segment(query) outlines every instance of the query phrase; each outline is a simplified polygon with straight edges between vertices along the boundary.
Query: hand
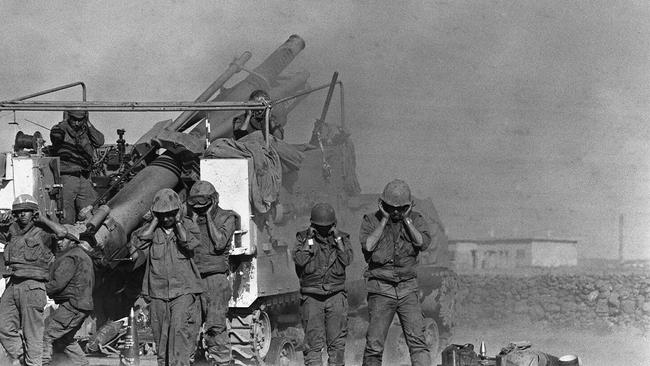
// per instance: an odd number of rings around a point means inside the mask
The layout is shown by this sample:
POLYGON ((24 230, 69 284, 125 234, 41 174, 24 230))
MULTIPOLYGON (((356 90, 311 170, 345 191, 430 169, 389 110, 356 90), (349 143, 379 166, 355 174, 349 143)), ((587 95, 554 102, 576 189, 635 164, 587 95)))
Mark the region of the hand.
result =
POLYGON ((207 210, 206 211, 206 216, 212 216, 213 213, 215 208, 215 203, 214 205, 213 201, 211 197, 210 202, 211 202, 207 210))
POLYGON ((155 215, 151 215, 153 216, 151 220, 151 224, 150 225, 155 228, 156 227, 158 226, 159 222, 158 217, 155 215))
POLYGON ((148 210, 142 217, 145 221, 150 222, 155 216, 151 210, 148 210))
POLYGON ((383 219, 387 219, 389 218, 389 214, 384 210, 381 199, 379 200, 378 201, 378 206, 381 213, 383 219))
POLYGON ((315 237, 316 235, 316 230, 312 227, 310 226, 307 231, 307 239, 311 239, 315 237))
POLYGON ((183 213, 182 215, 182 210, 178 210, 175 216, 175 224, 177 224, 182 223, 183 213))
POLYGON ((409 217, 409 215, 411 212, 414 205, 414 204, 412 201, 409 205, 408 209, 403 213, 403 218, 404 220, 409 217))
POLYGON ((339 231, 336 227, 335 225, 330 228, 329 233, 336 238, 340 238, 341 236, 339 231))
POLYGON ((13 221, 13 216, 10 210, 1 210, 0 213, 0 226, 5 226, 10 225, 13 221))
POLYGON ((194 223, 196 224, 198 221, 199 216, 197 212, 193 210, 192 211, 192 218, 191 218, 194 223))
POLYGON ((40 210, 36 211, 34 211, 33 218, 35 222, 42 222, 48 217, 40 210))
POLYGON ((252 111, 250 110, 246 110, 245 118, 243 122, 239 128, 239 130, 245 131, 249 128, 251 117, 252 119, 252 111))

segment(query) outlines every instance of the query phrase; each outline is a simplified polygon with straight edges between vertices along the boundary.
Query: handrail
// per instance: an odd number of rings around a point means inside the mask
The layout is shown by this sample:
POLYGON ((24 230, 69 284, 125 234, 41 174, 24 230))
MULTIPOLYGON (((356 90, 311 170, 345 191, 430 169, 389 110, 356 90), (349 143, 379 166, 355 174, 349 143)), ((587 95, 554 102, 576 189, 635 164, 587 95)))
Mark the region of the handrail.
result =
POLYGON ((108 102, 104 101, 84 102, 55 101, 26 102, 22 101, 13 100, 9 101, 0 102, 0 110, 27 111, 55 111, 78 110, 101 112, 135 112, 158 111, 202 111, 225 110, 229 111, 246 110, 263 110, 271 107, 268 104, 255 101, 235 102, 219 101, 197 102, 108 102))

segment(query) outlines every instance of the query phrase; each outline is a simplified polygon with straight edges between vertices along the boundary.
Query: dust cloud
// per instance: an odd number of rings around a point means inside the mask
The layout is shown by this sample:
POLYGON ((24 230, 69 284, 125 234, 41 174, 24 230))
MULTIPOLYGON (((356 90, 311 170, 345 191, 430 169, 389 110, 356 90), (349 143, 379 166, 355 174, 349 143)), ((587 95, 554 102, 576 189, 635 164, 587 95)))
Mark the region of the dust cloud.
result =
MULTIPOLYGON (((345 84, 347 115, 357 148, 359 180, 365 192, 376 192, 390 179, 399 176, 409 181, 418 195, 433 198, 451 237, 526 236, 579 237, 582 256, 611 257, 617 255, 619 214, 625 217, 626 258, 650 257, 646 244, 650 238, 650 209, 647 202, 650 173, 649 145, 650 83, 650 6, 645 2, 571 2, 548 0, 541 1, 279 2, 174 1, 0 2, 2 61, 0 99, 8 99, 80 79, 89 86, 89 100, 138 101, 192 100, 238 55, 249 49, 254 55, 248 66, 255 67, 293 32, 302 36, 308 44, 289 69, 308 69, 312 86, 327 82, 333 71, 339 71, 345 84)), ((116 139, 115 129, 125 127, 130 142, 156 122, 176 114, 95 114, 92 118, 106 133, 108 142, 116 139)), ((322 105, 322 95, 307 99, 291 117, 287 140, 305 142, 322 105)), ((57 113, 18 113, 19 127, 29 133, 38 129, 21 119, 25 118, 50 126, 60 118, 57 113)), ((79 99, 78 91, 70 91, 48 99, 79 99)), ((2 136, 2 145, 9 146, 13 132, 2 136)), ((12 114, 0 114, 2 124, 11 121, 12 114)))
MULTIPOLYGON (((558 0, 520 1, 318 1, 94 1, 78 2, 0 1, 0 99, 5 100, 81 79, 89 86, 88 100, 135 101, 194 100, 233 59, 248 49, 254 53, 248 67, 255 67, 293 32, 304 38, 307 45, 288 70, 308 69, 312 86, 328 82, 336 70, 345 84, 347 119, 356 145, 358 174, 364 193, 376 192, 395 176, 408 180, 417 195, 432 198, 451 238, 530 236, 579 237, 581 257, 616 257, 618 248, 618 218, 624 216, 625 259, 649 258, 650 224, 650 124, 650 3, 642 1, 618 2, 605 1, 571 2, 558 0)), ((91 120, 105 132, 108 142, 117 139, 116 128, 126 128, 128 142, 133 142, 158 120, 173 118, 176 114, 94 113, 91 120)), ((323 103, 322 95, 306 99, 290 116, 287 141, 306 142, 323 103)), ((50 126, 60 120, 60 113, 17 113, 20 129, 28 133, 40 130, 23 119, 50 126)), ((51 100, 77 100, 81 94, 75 90, 47 98, 51 100)), ((16 132, 6 126, 0 144, 8 149, 16 132)), ((13 120, 12 113, 0 113, 0 124, 13 120)), ((339 105, 334 104, 328 118, 334 122, 339 105)), ((239 74, 227 84, 232 85, 246 75, 239 74)))
MULTIPOLYGON (((346 87, 347 117, 357 145, 359 178, 365 192, 379 191, 384 182, 398 175, 408 180, 418 195, 433 198, 452 237, 529 236, 580 237, 582 256, 609 257, 617 255, 619 214, 625 217, 626 258, 648 257, 650 210, 647 203, 650 174, 647 118, 650 111, 649 5, 643 2, 570 2, 546 0, 533 2, 489 1, 333 2, 151 2, 16 2, 1 2, 3 66, 0 75, 3 100, 77 80, 87 82, 90 100, 134 101, 193 100, 234 58, 249 49, 254 55, 248 66, 255 66, 294 32, 306 39, 307 47, 289 68, 309 70, 312 86, 327 82, 333 71, 339 71, 346 87)), ((112 141, 117 128, 124 127, 131 142, 156 121, 175 115, 101 114, 92 117, 112 141)), ((323 101, 317 95, 304 102, 291 117, 288 140, 305 142, 323 101)), ((19 127, 29 133, 37 129, 20 118, 26 118, 49 126, 59 119, 58 113, 18 114, 19 127)), ((48 99, 78 99, 78 91, 69 91, 48 99)), ((9 113, 0 116, 5 124, 14 117, 9 113)), ((3 136, 4 146, 12 141, 12 133, 3 136)))

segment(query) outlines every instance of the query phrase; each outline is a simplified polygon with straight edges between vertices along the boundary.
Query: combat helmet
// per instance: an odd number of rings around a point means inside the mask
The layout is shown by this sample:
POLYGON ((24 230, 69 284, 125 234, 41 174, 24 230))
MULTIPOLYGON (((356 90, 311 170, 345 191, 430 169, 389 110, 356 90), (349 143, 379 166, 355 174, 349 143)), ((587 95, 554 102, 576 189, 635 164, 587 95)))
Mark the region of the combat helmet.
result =
POLYGON ((22 194, 17 196, 13 203, 12 208, 13 211, 20 211, 25 210, 38 211, 39 209, 38 203, 34 197, 28 194, 22 194))
POLYGON ((175 211, 181 208, 180 200, 178 194, 170 188, 165 188, 158 191, 154 197, 152 206, 151 211, 155 213, 163 213, 175 211))
POLYGON ((214 186, 209 182, 202 180, 195 183, 190 190, 189 195, 187 202, 190 206, 203 206, 209 204, 210 197, 213 201, 218 202, 219 198, 219 195, 214 186))
POLYGON ((412 204, 410 188, 407 183, 399 179, 395 179, 386 185, 381 196, 381 200, 387 204, 396 207, 408 205, 412 204))
POLYGON ((335 224, 336 222, 335 210, 330 204, 326 203, 319 203, 312 207, 310 220, 312 224, 323 226, 327 226, 335 224))
POLYGON ((76 118, 74 119, 80 120, 84 119, 88 117, 88 112, 84 110, 69 110, 64 113, 69 117, 76 118))

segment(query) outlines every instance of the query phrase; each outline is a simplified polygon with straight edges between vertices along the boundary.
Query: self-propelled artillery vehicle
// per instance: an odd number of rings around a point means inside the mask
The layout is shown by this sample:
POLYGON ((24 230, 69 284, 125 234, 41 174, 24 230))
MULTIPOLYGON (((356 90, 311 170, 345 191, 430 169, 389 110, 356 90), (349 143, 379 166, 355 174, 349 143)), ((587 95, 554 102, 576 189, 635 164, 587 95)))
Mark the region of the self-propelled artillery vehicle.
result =
MULTIPOLYGON (((185 197, 193 183, 200 179, 211 181, 220 194, 220 206, 237 212, 241 219, 231 243, 230 260, 233 295, 230 303, 229 326, 234 358, 238 364, 280 364, 293 361, 302 340, 298 308, 300 299, 299 286, 291 256, 296 232, 309 224, 309 210, 315 202, 328 202, 336 209, 339 228, 351 233, 355 251, 355 261, 348 271, 348 291, 352 314, 365 315, 365 284, 362 276, 364 264, 358 243, 358 233, 362 215, 376 208, 378 194, 362 194, 357 178, 354 146, 345 119, 343 84, 335 73, 330 82, 318 87, 309 86, 307 71, 288 74, 282 72, 305 47, 305 40, 294 34, 256 68, 251 70, 244 66, 252 55, 246 51, 193 102, 112 102, 86 101, 86 84, 77 82, 0 103, 0 109, 15 112, 85 110, 91 112, 182 111, 176 119, 158 122, 132 145, 126 143, 124 130, 119 128, 117 144, 98 148, 93 178, 99 197, 92 207, 81 211, 77 218, 85 223, 87 230, 81 237, 94 247, 92 254, 96 269, 95 310, 96 325, 88 333, 91 338, 103 325, 127 316, 138 299, 144 267, 134 268, 126 245, 131 233, 143 223, 156 191, 170 187, 185 197), (285 126, 290 119, 289 113, 301 100, 320 90, 328 92, 309 141, 292 144, 260 132, 237 142, 232 139, 232 118, 245 110, 265 111, 267 127, 271 113, 277 122, 285 126), (78 86, 83 88, 82 101, 33 101, 35 97, 78 86), (269 91, 272 101, 268 103, 248 101, 249 93, 258 89, 269 91), (331 100, 339 102, 340 116, 337 123, 325 122, 331 100), (223 86, 233 75, 242 71, 249 73, 246 78, 228 89, 223 86)), ((42 135, 27 136, 21 132, 16 137, 14 147, 0 158, 2 181, 0 188, 0 209, 9 209, 15 196, 27 192, 37 198, 44 212, 52 217, 62 217, 61 184, 57 157, 51 155, 42 135)), ((434 235, 433 249, 423 253, 420 274, 423 302, 433 354, 437 353, 440 339, 449 336, 453 320, 453 274, 446 269, 446 239, 442 225, 430 200, 416 200, 417 207, 427 217, 434 235)))

